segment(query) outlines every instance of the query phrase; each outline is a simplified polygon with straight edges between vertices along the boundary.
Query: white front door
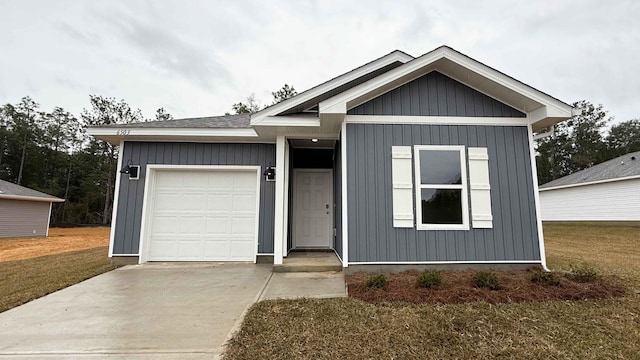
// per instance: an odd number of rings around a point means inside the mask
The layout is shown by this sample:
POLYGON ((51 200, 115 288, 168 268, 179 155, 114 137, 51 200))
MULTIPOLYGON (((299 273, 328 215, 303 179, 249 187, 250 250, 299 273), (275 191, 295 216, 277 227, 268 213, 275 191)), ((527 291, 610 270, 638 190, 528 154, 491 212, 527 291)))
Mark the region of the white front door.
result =
POLYGON ((300 170, 296 169, 294 172, 294 191, 293 195, 294 205, 294 237, 293 242, 294 248, 331 248, 332 243, 333 211, 332 181, 331 170, 300 170))

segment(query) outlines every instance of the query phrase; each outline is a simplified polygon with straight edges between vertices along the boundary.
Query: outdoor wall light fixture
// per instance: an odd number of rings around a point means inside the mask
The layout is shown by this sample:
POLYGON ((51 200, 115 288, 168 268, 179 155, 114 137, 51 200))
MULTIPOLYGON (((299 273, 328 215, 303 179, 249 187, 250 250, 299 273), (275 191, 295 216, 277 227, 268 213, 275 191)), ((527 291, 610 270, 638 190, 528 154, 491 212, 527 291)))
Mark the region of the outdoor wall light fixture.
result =
POLYGON ((128 174, 130 180, 137 180, 139 179, 140 167, 139 165, 133 165, 132 161, 133 160, 129 159, 126 166, 123 167, 120 171, 120 173, 124 174, 128 174))
POLYGON ((275 167, 273 167, 270 165, 269 165, 263 174, 265 176, 265 180, 268 181, 275 181, 276 172, 275 171, 275 167))
POLYGON ((313 138, 310 140, 314 143, 317 143, 319 140, 317 138, 313 138))

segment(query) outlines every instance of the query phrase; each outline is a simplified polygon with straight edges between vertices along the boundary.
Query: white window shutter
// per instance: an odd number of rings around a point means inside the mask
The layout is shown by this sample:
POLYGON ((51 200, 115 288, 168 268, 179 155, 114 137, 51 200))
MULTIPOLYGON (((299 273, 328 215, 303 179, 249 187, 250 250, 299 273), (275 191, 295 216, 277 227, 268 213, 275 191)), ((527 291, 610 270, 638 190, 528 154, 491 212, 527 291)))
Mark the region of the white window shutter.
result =
POLYGON ((392 192, 393 202, 393 227, 413 227, 413 197, 412 158, 412 151, 411 146, 392 146, 392 184, 393 188, 392 192))
POLYGON ((492 216, 490 192, 489 170, 488 165, 488 155, 487 148, 473 147, 469 147, 468 150, 471 205, 472 225, 473 228, 492 228, 492 216))

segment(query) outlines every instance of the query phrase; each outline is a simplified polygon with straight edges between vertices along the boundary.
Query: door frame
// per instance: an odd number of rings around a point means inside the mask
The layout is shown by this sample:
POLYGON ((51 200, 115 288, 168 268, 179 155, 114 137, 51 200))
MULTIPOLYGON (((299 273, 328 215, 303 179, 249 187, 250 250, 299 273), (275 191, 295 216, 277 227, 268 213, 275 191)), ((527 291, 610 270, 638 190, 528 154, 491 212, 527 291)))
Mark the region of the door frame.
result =
POLYGON ((230 171, 238 171, 255 172, 256 176, 256 198, 255 237, 252 257, 254 263, 256 262, 258 249, 260 210, 260 204, 261 166, 207 165, 171 165, 149 164, 146 167, 146 172, 142 208, 139 243, 139 265, 148 261, 148 254, 150 241, 148 239, 150 231, 147 231, 151 224, 151 210, 154 204, 154 196, 157 174, 158 172, 177 171, 219 172, 230 171))
POLYGON ((297 214, 297 181, 298 173, 302 172, 321 173, 325 173, 329 174, 329 199, 330 221, 329 237, 328 241, 329 245, 328 247, 297 247, 296 242, 296 233, 297 223, 295 215, 291 218, 292 224, 292 234, 291 243, 292 247, 288 250, 301 249, 321 249, 334 250, 333 241, 334 236, 333 233, 335 227, 335 223, 334 219, 335 213, 334 198, 333 169, 295 168, 293 170, 292 193, 292 209, 291 214, 297 214))

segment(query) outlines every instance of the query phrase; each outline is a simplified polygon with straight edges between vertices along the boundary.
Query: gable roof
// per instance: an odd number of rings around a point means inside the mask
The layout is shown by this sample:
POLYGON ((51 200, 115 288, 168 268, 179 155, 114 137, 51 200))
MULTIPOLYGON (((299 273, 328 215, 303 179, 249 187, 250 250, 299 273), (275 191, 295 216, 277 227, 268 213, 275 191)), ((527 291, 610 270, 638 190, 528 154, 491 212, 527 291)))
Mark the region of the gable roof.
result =
POLYGON ((422 76, 432 71, 437 71, 454 79, 505 104, 528 114, 530 123, 534 126, 534 130, 546 127, 572 117, 572 106, 536 89, 461 53, 447 46, 442 46, 375 78, 352 88, 338 95, 321 102, 319 106, 320 114, 345 114, 348 110, 422 76))
POLYGON ((0 180, 0 199, 27 200, 35 201, 54 202, 64 202, 64 200, 48 194, 44 193, 3 180, 0 180))
POLYGON ((636 151, 604 162, 547 183, 540 186, 540 190, 550 190, 554 189, 586 185, 596 183, 615 181, 633 178, 640 178, 640 151, 636 151))

